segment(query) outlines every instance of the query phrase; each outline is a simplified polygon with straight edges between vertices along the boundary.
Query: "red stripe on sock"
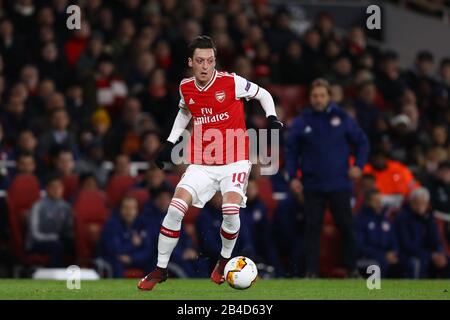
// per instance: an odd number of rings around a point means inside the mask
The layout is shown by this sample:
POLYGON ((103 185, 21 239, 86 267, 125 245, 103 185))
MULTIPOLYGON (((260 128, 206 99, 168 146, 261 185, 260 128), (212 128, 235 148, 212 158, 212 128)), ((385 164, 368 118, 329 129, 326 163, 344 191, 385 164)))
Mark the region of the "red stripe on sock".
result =
POLYGON ((229 233, 225 231, 221 228, 220 231, 221 235, 225 238, 229 240, 233 240, 233 239, 237 238, 239 231, 238 231, 235 233, 229 233))
POLYGON ((181 201, 176 199, 172 199, 171 203, 172 202, 173 202, 177 203, 184 208, 185 208, 186 211, 188 208, 187 204, 181 201))
POLYGON ((234 211, 236 212, 223 212, 223 215, 232 215, 239 214, 239 211, 234 211))
POLYGON ((170 205, 181 211, 184 215, 185 211, 186 213, 186 209, 178 204, 179 203, 174 203, 172 201, 170 205))
POLYGON ((180 236, 180 230, 177 231, 168 229, 163 226, 161 226, 160 231, 160 233, 168 237, 175 238, 179 238, 180 236))

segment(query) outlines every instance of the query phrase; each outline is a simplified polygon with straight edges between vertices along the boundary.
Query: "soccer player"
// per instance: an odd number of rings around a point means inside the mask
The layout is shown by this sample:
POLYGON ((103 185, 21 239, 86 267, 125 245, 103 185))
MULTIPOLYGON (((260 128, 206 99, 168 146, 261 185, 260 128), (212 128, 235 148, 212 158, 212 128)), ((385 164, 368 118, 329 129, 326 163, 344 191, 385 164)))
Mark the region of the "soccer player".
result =
POLYGON ((269 130, 281 129, 283 125, 277 118, 273 99, 267 90, 237 75, 216 70, 216 47, 209 36, 198 36, 189 45, 188 65, 193 69, 194 76, 181 81, 179 89, 181 98, 179 104, 180 108, 167 141, 155 160, 156 165, 162 169, 166 163, 174 163, 171 154, 176 143, 192 118, 193 122, 193 132, 190 143, 191 148, 188 154, 189 166, 178 184, 161 227, 158 242, 158 256, 156 269, 138 282, 138 289, 151 290, 156 284, 167 280, 167 264, 179 238, 182 220, 190 205, 201 208, 220 190, 223 196, 222 205, 223 220, 220 231, 222 246, 220 257, 211 275, 211 280, 220 285, 224 282, 224 267, 230 258, 237 239, 240 227, 239 209, 246 206, 246 187, 251 167, 249 159, 249 141, 246 130, 242 99, 257 99, 266 113, 269 130))

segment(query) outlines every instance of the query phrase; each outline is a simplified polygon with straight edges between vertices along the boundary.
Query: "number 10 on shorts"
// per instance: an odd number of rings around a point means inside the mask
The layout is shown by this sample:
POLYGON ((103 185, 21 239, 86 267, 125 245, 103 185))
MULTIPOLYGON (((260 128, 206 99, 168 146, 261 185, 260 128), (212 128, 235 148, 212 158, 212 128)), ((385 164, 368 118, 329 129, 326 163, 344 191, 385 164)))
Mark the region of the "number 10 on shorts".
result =
POLYGON ((247 172, 241 172, 239 173, 233 173, 232 178, 232 182, 235 183, 236 181, 242 184, 245 182, 245 177, 246 179, 247 172))

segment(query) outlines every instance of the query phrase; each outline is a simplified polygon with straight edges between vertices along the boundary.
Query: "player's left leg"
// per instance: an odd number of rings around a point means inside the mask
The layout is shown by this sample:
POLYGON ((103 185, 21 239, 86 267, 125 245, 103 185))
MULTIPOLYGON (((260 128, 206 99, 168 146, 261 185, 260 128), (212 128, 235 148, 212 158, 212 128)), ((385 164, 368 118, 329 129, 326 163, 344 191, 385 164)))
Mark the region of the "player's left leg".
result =
POLYGON ((232 252, 236 243, 240 227, 240 223, 239 212, 243 197, 239 193, 232 191, 223 194, 223 199, 222 210, 223 220, 221 226, 220 233, 222 244, 222 248, 219 260, 211 275, 211 280, 219 285, 224 282, 224 267, 231 257, 232 252))
POLYGON ((216 283, 220 284, 224 282, 224 267, 231 257, 239 233, 240 223, 239 213, 240 207, 245 207, 247 198, 246 192, 251 166, 250 160, 243 160, 228 165, 217 167, 217 170, 220 189, 223 197, 222 208, 223 219, 220 232, 222 243, 221 255, 217 264, 211 275, 211 279, 216 283))

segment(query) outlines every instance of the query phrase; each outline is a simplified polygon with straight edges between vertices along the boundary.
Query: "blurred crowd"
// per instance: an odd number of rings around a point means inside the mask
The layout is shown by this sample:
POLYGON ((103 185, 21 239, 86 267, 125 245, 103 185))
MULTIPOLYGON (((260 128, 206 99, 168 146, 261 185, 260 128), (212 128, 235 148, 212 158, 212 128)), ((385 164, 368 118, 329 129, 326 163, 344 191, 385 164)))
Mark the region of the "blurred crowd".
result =
MULTIPOLYGON (((429 50, 418 51, 414 65, 405 70, 400 69, 398 53, 369 45, 363 28, 355 25, 342 35, 337 32, 331 14, 324 11, 311 19, 311 28, 300 34, 293 26, 293 16, 288 6, 273 7, 266 1, 250 1, 245 5, 240 1, 164 0, 79 1, 82 11, 81 29, 71 31, 66 28, 66 7, 72 2, 65 0, 19 0, 0 4, 0 189, 7 190, 19 175, 34 175, 47 195, 33 205, 27 217, 25 249, 31 253, 51 254, 49 265, 62 265, 62 254, 78 251, 74 243, 73 205, 81 192, 88 190, 107 191, 113 177, 123 176, 132 178, 129 188, 145 190, 150 199, 142 205, 130 195, 108 203, 111 214, 98 236, 94 256, 108 262, 113 276, 121 277, 128 268, 148 270, 156 263, 156 238, 176 182, 183 168, 169 174, 154 168, 133 171, 134 162, 151 163, 170 130, 177 111, 179 81, 190 74, 187 64, 187 45, 196 35, 207 34, 216 42, 218 69, 236 73, 266 88, 306 88, 314 78, 323 77, 332 83, 332 99, 356 119, 369 138, 371 146, 370 160, 354 192, 355 224, 359 239, 361 261, 378 260, 380 264, 399 265, 404 276, 421 277, 437 274, 447 266, 446 254, 450 240, 450 223, 437 224, 432 210, 442 211, 444 217, 450 217, 450 149, 448 133, 450 118, 450 57, 437 61, 429 50), (429 266, 434 266, 436 272, 429 273, 429 266)), ((236 252, 254 257, 263 271, 272 276, 302 275, 302 189, 289 188, 282 167, 276 176, 260 177, 256 166, 248 188, 249 204, 241 213, 245 230, 241 230, 236 252)), ((173 272, 181 276, 207 276, 220 250, 220 199, 214 199, 187 223, 174 258, 173 272)), ((0 202, 0 237, 3 249, 10 246, 11 232, 7 202, 4 196, 0 202)), ((259 106, 248 103, 246 110, 248 127, 260 128, 266 126, 259 106)), ((285 111, 283 96, 274 93, 279 117, 289 127, 294 114, 285 111)), ((307 96, 297 102, 296 114, 307 104, 307 96)))

